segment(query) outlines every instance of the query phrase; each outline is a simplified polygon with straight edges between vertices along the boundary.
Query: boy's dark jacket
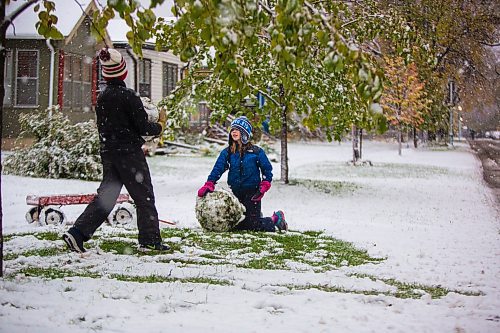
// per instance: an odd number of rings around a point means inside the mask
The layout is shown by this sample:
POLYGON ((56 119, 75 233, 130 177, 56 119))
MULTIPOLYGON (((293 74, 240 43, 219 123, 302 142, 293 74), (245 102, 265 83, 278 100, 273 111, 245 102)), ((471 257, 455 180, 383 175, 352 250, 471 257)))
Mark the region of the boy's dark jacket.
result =
POLYGON ((267 157, 264 150, 254 145, 245 151, 241 157, 239 152, 233 153, 231 155, 229 148, 223 149, 218 158, 208 178, 208 181, 217 182, 225 171, 229 169, 227 182, 233 191, 248 189, 257 189, 261 180, 260 174, 263 174, 262 180, 272 181, 272 166, 267 157))
POLYGON ((161 134, 161 126, 157 123, 148 121, 148 116, 144 108, 141 100, 135 91, 127 88, 124 82, 118 79, 109 80, 105 88, 98 97, 96 109, 97 124, 102 151, 131 151, 141 147, 144 142, 143 136, 155 136, 161 134))

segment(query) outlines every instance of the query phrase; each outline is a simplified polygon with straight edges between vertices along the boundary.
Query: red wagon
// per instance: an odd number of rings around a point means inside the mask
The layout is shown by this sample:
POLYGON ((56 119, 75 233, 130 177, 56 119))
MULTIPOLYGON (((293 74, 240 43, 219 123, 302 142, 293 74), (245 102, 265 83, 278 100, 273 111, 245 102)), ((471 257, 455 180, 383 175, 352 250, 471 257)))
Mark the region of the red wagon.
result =
MULTIPOLYGON (((52 195, 46 196, 28 195, 26 198, 26 203, 34 207, 30 208, 26 214, 26 219, 28 223, 32 223, 36 222, 42 225, 51 224, 63 224, 67 223, 65 215, 60 208, 61 206, 68 205, 88 204, 94 199, 97 194, 66 194, 62 195, 52 195), (53 207, 55 206, 59 206, 59 208, 53 207)), ((131 209, 120 204, 129 203, 135 208, 133 200, 130 198, 129 194, 120 194, 116 202, 118 205, 109 216, 107 220, 110 224, 116 223, 119 224, 128 224, 132 222, 133 217, 131 209)))

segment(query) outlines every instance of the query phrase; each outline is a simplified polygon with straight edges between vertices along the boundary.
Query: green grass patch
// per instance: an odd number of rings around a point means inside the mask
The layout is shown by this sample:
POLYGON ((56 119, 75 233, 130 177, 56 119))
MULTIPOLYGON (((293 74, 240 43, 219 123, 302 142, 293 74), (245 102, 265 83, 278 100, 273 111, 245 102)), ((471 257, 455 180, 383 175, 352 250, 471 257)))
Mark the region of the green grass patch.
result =
POLYGON ((288 284, 284 286, 290 290, 304 290, 315 289, 326 292, 349 293, 353 294, 370 295, 376 295, 383 294, 385 293, 375 290, 352 290, 337 286, 331 285, 314 285, 310 284, 306 285, 296 285, 288 284))
POLYGON ((173 248, 169 251, 165 252, 155 251, 143 252, 139 252, 137 243, 133 242, 129 242, 124 240, 111 239, 107 238, 108 239, 100 239, 98 243, 99 244, 99 248, 105 252, 109 252, 114 254, 123 255, 154 255, 172 253, 176 249, 180 248, 174 244, 170 247, 173 248))
MULTIPOLYGON (((351 243, 336 239, 320 231, 290 232, 285 234, 258 232, 244 232, 216 233, 190 229, 171 229, 161 230, 163 239, 177 239, 169 244, 174 255, 182 251, 201 250, 201 254, 195 256, 186 263, 207 264, 233 264, 241 268, 260 269, 290 269, 294 262, 300 263, 317 271, 324 271, 344 266, 354 266, 369 263, 376 263, 385 259, 370 257, 366 251, 354 247, 351 243), (204 259, 212 259, 211 263, 204 259)), ((119 254, 138 254, 137 249, 126 241, 109 239, 99 241, 100 248, 104 251, 119 254)), ((168 261, 181 262, 186 259, 169 258, 168 261)))
POLYGON ((226 264, 233 264, 239 267, 257 269, 290 269, 289 262, 296 262, 314 267, 316 271, 323 271, 343 266, 354 266, 371 262, 376 263, 385 259, 370 257, 366 251, 355 248, 351 243, 339 240, 327 235, 320 231, 292 232, 284 234, 256 232, 210 233, 187 229, 165 229, 161 231, 163 238, 179 237, 182 242, 169 244, 178 248, 183 247, 200 249, 207 252, 200 255, 199 258, 216 259, 222 260, 226 264))
POLYGON ((420 298, 424 292, 430 295, 433 299, 440 298, 446 296, 449 292, 453 292, 459 294, 469 296, 479 296, 483 294, 479 292, 467 292, 456 290, 447 289, 440 286, 428 286, 416 283, 407 283, 398 281, 394 279, 379 279, 389 285, 396 287, 397 291, 394 296, 401 298, 420 298))
MULTIPOLYGON (((169 283, 178 281, 184 283, 197 283, 217 285, 232 285, 231 281, 220 279, 216 279, 205 277, 179 278, 167 277, 159 275, 137 276, 118 274, 113 274, 109 276, 111 279, 115 279, 119 281, 124 281, 144 283, 169 283)), ((39 277, 49 279, 60 279, 70 277, 78 277, 99 278, 103 277, 99 274, 86 271, 76 271, 57 268, 25 267, 18 271, 17 274, 23 274, 30 277, 39 277)))
MULTIPOLYGON (((374 166, 367 166, 357 167, 343 163, 335 162, 328 162, 317 165, 307 165, 299 168, 296 171, 298 175, 303 174, 303 172, 322 175, 330 175, 336 178, 345 178, 349 179, 356 178, 387 178, 391 179, 418 178, 426 178, 445 175, 451 173, 448 169, 434 166, 396 163, 378 163, 374 161, 374 166)), ((309 182, 322 182, 324 181, 305 180, 309 182)), ((319 189, 323 185, 318 185, 319 189)))
POLYGON ((19 233, 7 234, 3 236, 4 242, 7 242, 11 240, 16 237, 23 237, 28 236, 30 235, 35 237, 40 240, 46 240, 53 241, 61 239, 61 236, 56 232, 32 232, 28 233, 19 233))
POLYGON ((219 262, 214 263, 213 261, 212 261, 200 259, 201 260, 194 260, 182 258, 171 258, 167 259, 161 259, 157 261, 164 263, 168 263, 172 262, 183 265, 205 265, 222 264, 219 262))
POLYGON ((136 243, 129 242, 124 240, 108 239, 99 239, 98 244, 99 248, 104 251, 116 254, 129 255, 137 254, 138 252, 136 243))
POLYGON ((389 291, 367 290, 353 290, 333 285, 293 285, 289 284, 284 286, 291 290, 304 290, 315 289, 326 292, 349 293, 367 295, 381 295, 390 296, 402 299, 420 299, 423 295, 428 294, 434 299, 442 298, 450 292, 455 292, 455 293, 467 296, 479 296, 483 294, 479 292, 466 292, 448 289, 435 286, 427 286, 414 283, 410 284, 401 282, 393 279, 388 280, 386 279, 377 279, 397 288, 397 291, 393 292, 389 291))
POLYGON ((109 277, 120 281, 134 282, 143 283, 169 283, 178 281, 184 283, 198 283, 216 285, 232 285, 231 281, 219 279, 215 279, 204 277, 181 278, 167 277, 158 275, 136 276, 125 275, 117 274, 113 274, 109 277))
POLYGON ((295 185, 302 186, 310 190, 329 194, 334 195, 350 194, 361 188, 361 186, 352 182, 342 181, 313 180, 307 179, 292 179, 289 181, 289 185, 295 185))
POLYGON ((25 276, 46 278, 49 279, 59 279, 69 277, 82 277, 97 278, 101 276, 99 274, 86 271, 78 271, 62 269, 53 267, 49 268, 35 267, 30 266, 21 269, 17 272, 25 275, 25 276))
POLYGON ((445 296, 451 292, 467 296, 480 296, 484 294, 480 292, 474 292, 455 290, 441 287, 441 286, 426 285, 415 283, 411 283, 403 282, 393 279, 378 278, 372 275, 355 273, 351 275, 359 278, 368 278, 374 281, 381 281, 388 285, 398 288, 395 293, 389 292, 384 292, 383 294, 405 299, 406 298, 417 299, 421 297, 425 294, 428 294, 434 299, 440 298, 445 296))
MULTIPOLYGON (((234 265, 241 268, 273 270, 278 269, 296 269, 300 266, 304 270, 312 269, 319 272, 333 269, 343 266, 353 266, 380 262, 384 258, 371 258, 365 250, 358 249, 348 242, 336 239, 319 231, 293 232, 286 233, 244 232, 218 233, 204 232, 200 230, 171 228, 161 230, 163 239, 172 240, 169 244, 172 249, 166 253, 153 251, 146 253, 139 252, 137 248, 137 233, 121 233, 104 235, 97 233, 91 242, 87 243, 86 247, 91 250, 95 243, 102 251, 119 255, 146 255, 169 254, 171 260, 188 264, 234 265)), ((22 252, 11 252, 6 255, 5 260, 12 260, 21 256, 32 257, 30 256, 50 257, 66 253, 65 248, 50 247, 22 252)), ((46 232, 45 233, 17 234, 16 237, 33 236, 42 239, 59 240, 58 233, 46 232)))
MULTIPOLYGON (((366 251, 357 248, 351 243, 336 239, 320 231, 314 231, 279 233, 249 232, 213 233, 190 229, 162 229, 162 236, 173 249, 168 252, 150 252, 145 255, 163 254, 155 261, 146 260, 150 263, 160 265, 172 262, 180 264, 197 266, 206 265, 216 266, 231 265, 246 269, 273 270, 299 270, 321 272, 336 269, 342 266, 354 266, 370 263, 377 263, 386 259, 370 257, 366 251)), ((467 292, 449 289, 438 286, 402 282, 395 279, 385 279, 363 274, 349 274, 356 278, 368 278, 394 287, 395 291, 359 290, 352 290, 333 285, 281 285, 291 290, 315 289, 327 292, 350 293, 368 295, 376 295, 380 294, 400 298, 418 299, 424 295, 429 295, 433 298, 440 298, 451 292, 469 296, 481 296, 482 292, 467 292)), ((7 278, 13 278, 20 274, 48 279, 58 279, 70 277, 78 277, 101 278, 101 274, 92 272, 93 266, 72 270, 53 267, 54 263, 47 263, 46 259, 68 253, 67 248, 51 247, 24 251, 7 253, 4 258, 7 266, 13 260, 22 256, 29 257, 40 256, 40 266, 45 262, 46 267, 36 267, 20 261, 7 278)), ((119 232, 111 234, 96 234, 88 245, 90 251, 96 244, 102 251, 120 255, 131 255, 140 257, 145 254, 137 251, 137 234, 119 232)), ((143 283, 166 283, 178 281, 185 283, 198 283, 218 285, 233 285, 232 281, 203 276, 188 278, 176 278, 169 276, 154 275, 140 276, 130 270, 130 274, 114 274, 104 276, 121 281, 129 281, 143 283)), ((58 234, 54 232, 29 233, 9 235, 7 242, 16 237, 36 237, 43 240, 59 240, 58 234)))
POLYGON ((5 254, 4 259, 5 260, 12 260, 16 259, 21 256, 28 257, 38 256, 43 257, 47 257, 59 255, 65 253, 67 253, 67 250, 62 248, 52 247, 50 248, 43 248, 25 251, 20 253, 12 252, 5 254))

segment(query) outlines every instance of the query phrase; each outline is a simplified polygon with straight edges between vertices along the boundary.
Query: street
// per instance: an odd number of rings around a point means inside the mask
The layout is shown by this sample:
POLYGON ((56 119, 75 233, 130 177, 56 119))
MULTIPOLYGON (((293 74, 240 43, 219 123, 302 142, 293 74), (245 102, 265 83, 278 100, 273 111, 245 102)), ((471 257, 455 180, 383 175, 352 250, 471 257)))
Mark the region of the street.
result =
POLYGON ((483 168, 483 177, 487 184, 494 189, 495 195, 498 203, 500 203, 500 141, 491 139, 483 139, 479 140, 469 141, 471 147, 475 152, 479 159, 481 160, 483 168))

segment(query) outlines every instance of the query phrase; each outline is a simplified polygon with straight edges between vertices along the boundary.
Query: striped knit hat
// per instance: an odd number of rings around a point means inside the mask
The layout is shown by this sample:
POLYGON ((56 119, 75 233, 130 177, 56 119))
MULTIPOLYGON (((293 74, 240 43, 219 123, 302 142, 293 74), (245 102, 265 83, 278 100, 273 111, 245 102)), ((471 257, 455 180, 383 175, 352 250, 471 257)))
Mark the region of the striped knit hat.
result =
MULTIPOLYGON (((232 121, 231 126, 231 130, 236 129, 240 131, 241 136, 241 140, 243 144, 247 144, 251 138, 252 136, 252 126, 249 121, 247 117, 243 116, 241 116, 232 121)), ((232 140, 231 135, 229 135, 230 141, 232 140)))
POLYGON ((122 55, 116 49, 103 48, 99 53, 99 57, 101 65, 102 70, 102 74, 105 80, 109 80, 115 78, 122 80, 126 78, 128 72, 125 61, 122 55))

